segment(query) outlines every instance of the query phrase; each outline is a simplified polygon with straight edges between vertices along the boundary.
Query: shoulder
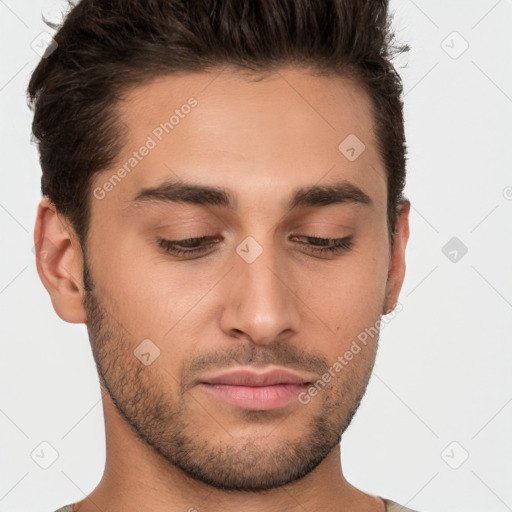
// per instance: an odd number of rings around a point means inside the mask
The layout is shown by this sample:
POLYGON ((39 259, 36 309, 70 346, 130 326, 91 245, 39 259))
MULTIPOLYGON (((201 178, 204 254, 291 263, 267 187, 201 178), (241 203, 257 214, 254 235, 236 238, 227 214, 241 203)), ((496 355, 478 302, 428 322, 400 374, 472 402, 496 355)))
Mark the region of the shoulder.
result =
POLYGON ((401 505, 391 500, 387 499, 385 499, 386 505, 386 512, 419 512, 414 510, 401 505))

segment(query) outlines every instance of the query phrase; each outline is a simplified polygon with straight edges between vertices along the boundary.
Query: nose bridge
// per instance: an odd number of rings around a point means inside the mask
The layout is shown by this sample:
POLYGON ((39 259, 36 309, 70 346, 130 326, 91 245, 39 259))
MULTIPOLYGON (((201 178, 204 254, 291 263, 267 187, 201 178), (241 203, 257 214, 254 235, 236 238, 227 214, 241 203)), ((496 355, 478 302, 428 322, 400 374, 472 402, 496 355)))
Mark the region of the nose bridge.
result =
POLYGON ((259 237, 260 242, 254 237, 248 236, 236 247, 235 267, 232 273, 236 283, 232 290, 230 303, 225 305, 222 321, 222 328, 232 335, 234 331, 246 333, 255 343, 264 344, 269 343, 284 331, 290 330, 297 331, 299 316, 291 289, 291 283, 286 282, 290 280, 291 272, 285 271, 283 263, 279 261, 279 252, 271 240, 271 236, 259 237))

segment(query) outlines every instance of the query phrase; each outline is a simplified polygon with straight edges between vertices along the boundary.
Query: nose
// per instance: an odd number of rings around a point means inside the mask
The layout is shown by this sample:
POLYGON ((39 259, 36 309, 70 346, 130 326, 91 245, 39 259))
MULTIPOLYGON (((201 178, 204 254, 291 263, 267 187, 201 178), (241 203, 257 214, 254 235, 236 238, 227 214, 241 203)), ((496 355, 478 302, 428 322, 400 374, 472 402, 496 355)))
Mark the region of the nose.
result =
POLYGON ((299 331, 299 308, 300 301, 293 291, 294 285, 294 279, 290 268, 286 269, 285 260, 277 255, 270 247, 266 247, 263 251, 254 261, 246 260, 237 254, 234 255, 234 266, 225 285, 227 299, 224 303, 221 318, 221 328, 229 336, 242 339, 247 336, 254 344, 265 345, 280 337, 288 336, 299 331))

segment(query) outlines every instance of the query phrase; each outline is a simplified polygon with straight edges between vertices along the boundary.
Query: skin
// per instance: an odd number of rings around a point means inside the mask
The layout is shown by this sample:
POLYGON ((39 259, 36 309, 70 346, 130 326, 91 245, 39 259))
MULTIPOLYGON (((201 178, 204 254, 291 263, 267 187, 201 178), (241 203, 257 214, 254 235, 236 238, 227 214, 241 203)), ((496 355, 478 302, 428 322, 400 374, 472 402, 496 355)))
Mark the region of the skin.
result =
POLYGON ((72 227, 46 197, 39 204, 34 239, 51 241, 52 256, 37 258, 37 268, 58 315, 67 322, 86 323, 102 387, 107 449, 106 468, 101 482, 80 504, 79 511, 287 511, 321 510, 383 512, 382 500, 351 485, 342 474, 339 443, 365 392, 375 359, 379 336, 370 337, 357 355, 306 405, 295 400, 275 410, 251 412, 214 398, 197 385, 198 378, 241 365, 263 368, 270 365, 302 371, 316 380, 347 351, 360 332, 372 326, 396 304, 405 274, 405 250, 409 234, 409 200, 401 203, 392 248, 388 242, 386 210, 387 192, 384 165, 377 150, 369 99, 357 84, 339 77, 315 76, 303 69, 286 67, 258 82, 231 69, 163 77, 128 91, 118 111, 128 130, 128 139, 115 165, 95 176, 93 187, 100 187, 141 146, 156 127, 193 96, 199 104, 102 199, 91 198, 91 228, 87 241, 87 265, 93 289, 86 294, 83 280, 84 256, 72 227), (133 207, 132 200, 143 189, 170 179, 228 188, 237 200, 237 210, 179 202, 147 201, 133 207), (356 185, 371 198, 372 204, 347 203, 308 207, 290 213, 285 206, 293 190, 300 187, 329 184, 344 179, 356 185), (163 251, 155 237, 179 240, 217 234, 220 242, 201 257, 177 257, 163 251), (317 255, 303 238, 289 238, 293 235, 336 239, 353 234, 353 246, 337 255, 317 255), (337 147, 350 134, 356 134, 367 148, 352 162, 337 147), (159 348, 161 354, 146 367, 133 352, 147 338, 159 348), (264 251, 250 264, 235 249, 250 235, 264 251))

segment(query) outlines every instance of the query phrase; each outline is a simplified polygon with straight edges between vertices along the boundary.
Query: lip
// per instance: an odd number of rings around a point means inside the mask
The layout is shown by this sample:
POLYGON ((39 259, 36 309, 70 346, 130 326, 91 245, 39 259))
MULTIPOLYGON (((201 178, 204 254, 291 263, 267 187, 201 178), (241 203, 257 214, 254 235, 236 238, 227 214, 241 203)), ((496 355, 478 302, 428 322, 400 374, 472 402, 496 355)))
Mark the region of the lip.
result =
POLYGON ((269 410, 281 407, 296 399, 298 394, 306 389, 315 378, 310 374, 299 374, 280 368, 276 368, 258 372, 248 368, 231 370, 215 376, 203 379, 199 384, 209 394, 229 404, 248 410, 269 410))
POLYGON ((251 386, 255 387, 262 386, 270 386, 280 384, 306 384, 311 382, 315 378, 310 375, 301 375, 284 369, 278 368, 258 372, 252 369, 234 369, 212 377, 203 379, 201 382, 211 384, 221 384, 241 386, 251 386))

